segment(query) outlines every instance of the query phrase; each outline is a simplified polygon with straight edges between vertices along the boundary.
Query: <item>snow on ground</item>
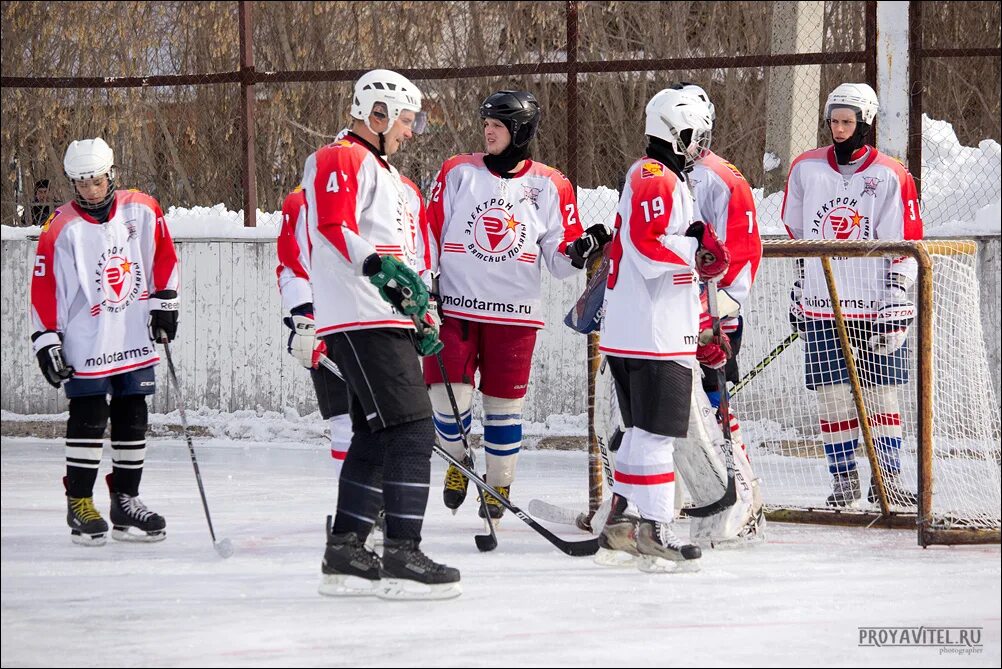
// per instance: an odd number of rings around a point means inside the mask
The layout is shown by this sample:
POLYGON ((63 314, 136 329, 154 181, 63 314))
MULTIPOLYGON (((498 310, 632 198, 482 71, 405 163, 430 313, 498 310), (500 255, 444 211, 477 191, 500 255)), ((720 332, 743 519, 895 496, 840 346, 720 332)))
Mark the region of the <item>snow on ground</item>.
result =
MULTIPOLYGON (((169 538, 157 545, 110 543, 97 549, 71 545, 60 481, 65 465, 59 440, 0 439, 2 466, 2 666, 516 666, 529 665, 622 666, 804 666, 841 665, 999 666, 1002 641, 1000 547, 917 547, 914 532, 771 524, 768 544, 744 551, 715 551, 705 556, 699 574, 654 575, 597 567, 587 558, 568 558, 509 514, 501 525, 498 550, 480 555, 471 537, 483 529, 470 502, 454 517, 441 506, 439 486, 445 467, 433 460, 433 484, 423 546, 430 555, 462 570, 464 595, 445 602, 388 602, 375 599, 330 599, 317 594, 325 517, 335 501, 331 462, 322 443, 312 450, 293 443, 198 439, 196 447, 217 536, 233 540, 235 555, 224 561, 212 549, 186 445, 178 440, 152 440, 148 454, 142 498, 168 519, 169 538), (982 652, 968 655, 945 654, 939 647, 859 648, 859 626, 982 626, 982 652)), ((581 452, 526 451, 521 458, 512 500, 524 509, 534 496, 560 505, 584 507, 587 493, 586 455, 581 452)), ((562 537, 584 538, 576 529, 553 526, 562 537)), ((108 500, 101 483, 95 499, 105 512, 108 500)))

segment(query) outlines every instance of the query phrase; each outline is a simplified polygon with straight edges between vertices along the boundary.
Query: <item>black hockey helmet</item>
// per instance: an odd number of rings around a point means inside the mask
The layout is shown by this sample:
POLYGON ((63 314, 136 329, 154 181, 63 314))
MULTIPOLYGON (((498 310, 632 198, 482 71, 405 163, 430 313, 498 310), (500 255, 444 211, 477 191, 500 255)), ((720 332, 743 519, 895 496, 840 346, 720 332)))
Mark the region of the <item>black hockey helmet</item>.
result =
POLYGON ((525 148, 537 133, 541 114, 540 107, 535 97, 530 92, 513 90, 500 90, 487 97, 480 106, 480 115, 482 119, 491 118, 501 121, 505 125, 512 137, 512 146, 518 149, 525 148))

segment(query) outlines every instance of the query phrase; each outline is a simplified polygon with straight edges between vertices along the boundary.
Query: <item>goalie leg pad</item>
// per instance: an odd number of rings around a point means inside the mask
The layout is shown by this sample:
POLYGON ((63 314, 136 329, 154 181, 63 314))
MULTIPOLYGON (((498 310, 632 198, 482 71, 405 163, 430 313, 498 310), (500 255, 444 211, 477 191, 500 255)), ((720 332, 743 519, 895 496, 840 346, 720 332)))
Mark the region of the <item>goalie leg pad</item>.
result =
POLYGON ((522 409, 524 398, 507 399, 483 394, 484 429, 484 443, 487 465, 487 483, 496 488, 509 486, 513 483, 516 464, 522 440, 522 409))
POLYGON ((817 395, 821 434, 828 463, 829 472, 833 474, 856 470, 855 450, 858 442, 858 431, 859 425, 849 384, 840 383, 832 385, 818 386, 817 395))
MULTIPOLYGON (((429 386, 429 394, 434 412, 433 416, 436 435, 440 445, 455 458, 461 460, 465 457, 461 435, 452 407, 445 384, 437 383, 429 386)), ((453 383, 452 387, 461 417, 464 431, 469 431, 472 418, 471 411, 474 386, 467 384, 453 383)))

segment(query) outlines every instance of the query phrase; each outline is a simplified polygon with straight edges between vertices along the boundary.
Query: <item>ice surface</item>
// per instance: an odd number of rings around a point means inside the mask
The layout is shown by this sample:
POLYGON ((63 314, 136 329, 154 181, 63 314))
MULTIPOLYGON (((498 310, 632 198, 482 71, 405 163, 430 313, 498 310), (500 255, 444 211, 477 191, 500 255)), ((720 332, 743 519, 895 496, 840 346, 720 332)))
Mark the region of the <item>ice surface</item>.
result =
MULTIPOLYGON (((168 520, 168 538, 158 545, 111 542, 97 549, 71 545, 60 480, 64 470, 63 444, 56 440, 2 438, 2 666, 493 666, 553 665, 645 667, 659 666, 838 665, 1000 666, 1000 547, 917 547, 915 532, 771 524, 768 544, 744 551, 709 551, 698 574, 650 574, 596 567, 589 558, 568 558, 508 513, 501 526, 497 551, 479 554, 472 537, 484 529, 469 501, 454 518, 441 504, 442 463, 436 458, 423 548, 434 558, 462 569, 464 595, 445 602, 387 602, 373 598, 337 599, 318 596, 324 520, 336 497, 328 451, 291 444, 199 439, 196 448, 218 539, 232 541, 235 555, 224 561, 212 547, 186 447, 181 440, 151 440, 141 498, 168 520), (860 648, 858 626, 983 626, 981 654, 942 655, 939 648, 860 648)), ((580 452, 524 451, 512 501, 524 509, 534 497, 567 506, 585 507, 587 456, 580 452)), ((585 538, 572 527, 552 526, 561 537, 585 538)), ((96 488, 97 508, 107 511, 107 493, 96 488)), ((111 468, 106 453, 101 475, 111 468)))

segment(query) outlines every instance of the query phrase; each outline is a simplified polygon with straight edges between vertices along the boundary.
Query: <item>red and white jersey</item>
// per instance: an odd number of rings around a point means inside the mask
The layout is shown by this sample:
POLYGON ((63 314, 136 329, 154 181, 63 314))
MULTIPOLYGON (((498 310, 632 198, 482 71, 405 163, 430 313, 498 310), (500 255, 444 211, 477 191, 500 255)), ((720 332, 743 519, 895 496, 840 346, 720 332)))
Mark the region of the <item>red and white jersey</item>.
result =
MULTIPOLYGON (((136 191, 119 190, 115 194, 107 222, 99 223, 72 201, 61 206, 44 226, 38 244, 31 286, 31 313, 34 330, 38 332, 51 330, 63 334, 63 351, 66 363, 75 368, 77 377, 93 378, 110 376, 156 364, 160 359, 148 332, 149 297, 161 290, 178 290, 177 255, 159 204, 152 196, 136 191)), ((41 338, 35 342, 36 348, 50 342, 41 338)))
MULTIPOLYGON (((788 178, 782 214, 784 223, 792 239, 825 240, 921 240, 923 233, 919 204, 913 178, 901 163, 868 146, 858 152, 859 166, 853 174, 845 177, 839 170, 833 145, 805 152, 793 162, 788 178)), ((876 319, 889 273, 894 272, 914 280, 917 273, 917 263, 910 257, 894 258, 858 258, 832 259, 832 264, 842 310, 847 318, 876 319)), ((834 318, 820 258, 806 258, 803 299, 805 315, 814 318, 834 318)))
POLYGON ((687 179, 694 198, 694 218, 712 225, 719 239, 724 243, 730 254, 730 265, 726 274, 718 283, 718 288, 723 290, 738 304, 744 306, 748 297, 762 257, 762 245, 758 229, 756 209, 749 184, 735 166, 709 150, 696 163, 687 179))
MULTIPOLYGON (((309 237, 305 191, 298 185, 285 199, 282 210, 282 225, 277 243, 278 263, 276 271, 284 311, 288 312, 300 305, 313 302, 313 291, 310 282, 310 266, 311 244, 309 237)), ((427 219, 423 199, 416 185, 409 179, 401 175, 401 179, 406 187, 408 207, 410 212, 407 240, 414 251, 415 269, 420 269, 420 263, 417 249, 424 246, 420 240, 420 231, 427 229, 427 219)))
POLYGON ((313 292, 310 283, 310 243, 308 231, 306 201, 305 194, 301 186, 297 186, 284 200, 282 208, 282 223, 277 242, 278 265, 276 269, 277 279, 284 312, 290 312, 293 308, 313 301, 313 292))
POLYGON ((350 134, 322 148, 307 158, 302 186, 305 193, 311 252, 309 273, 313 287, 313 300, 318 334, 382 327, 413 329, 412 321, 398 312, 381 297, 376 287, 361 273, 365 258, 374 253, 395 256, 413 266, 418 266, 414 234, 421 228, 411 209, 413 198, 397 171, 357 136, 350 134))
POLYGON ((693 221, 693 203, 687 184, 661 162, 651 158, 641 158, 629 168, 617 212, 615 234, 609 254, 610 268, 603 308, 600 351, 618 357, 673 360, 692 368, 696 366, 695 352, 700 307, 697 277, 694 271, 697 239, 683 236, 693 221))
POLYGON ((542 261, 556 278, 564 279, 576 272, 565 252, 566 246, 582 234, 573 187, 561 172, 542 163, 526 160, 522 170, 510 178, 500 178, 485 166, 483 153, 457 155, 445 161, 437 177, 428 209, 429 229, 425 271, 440 272, 439 287, 443 314, 477 321, 539 328, 545 326, 540 309, 542 261))

